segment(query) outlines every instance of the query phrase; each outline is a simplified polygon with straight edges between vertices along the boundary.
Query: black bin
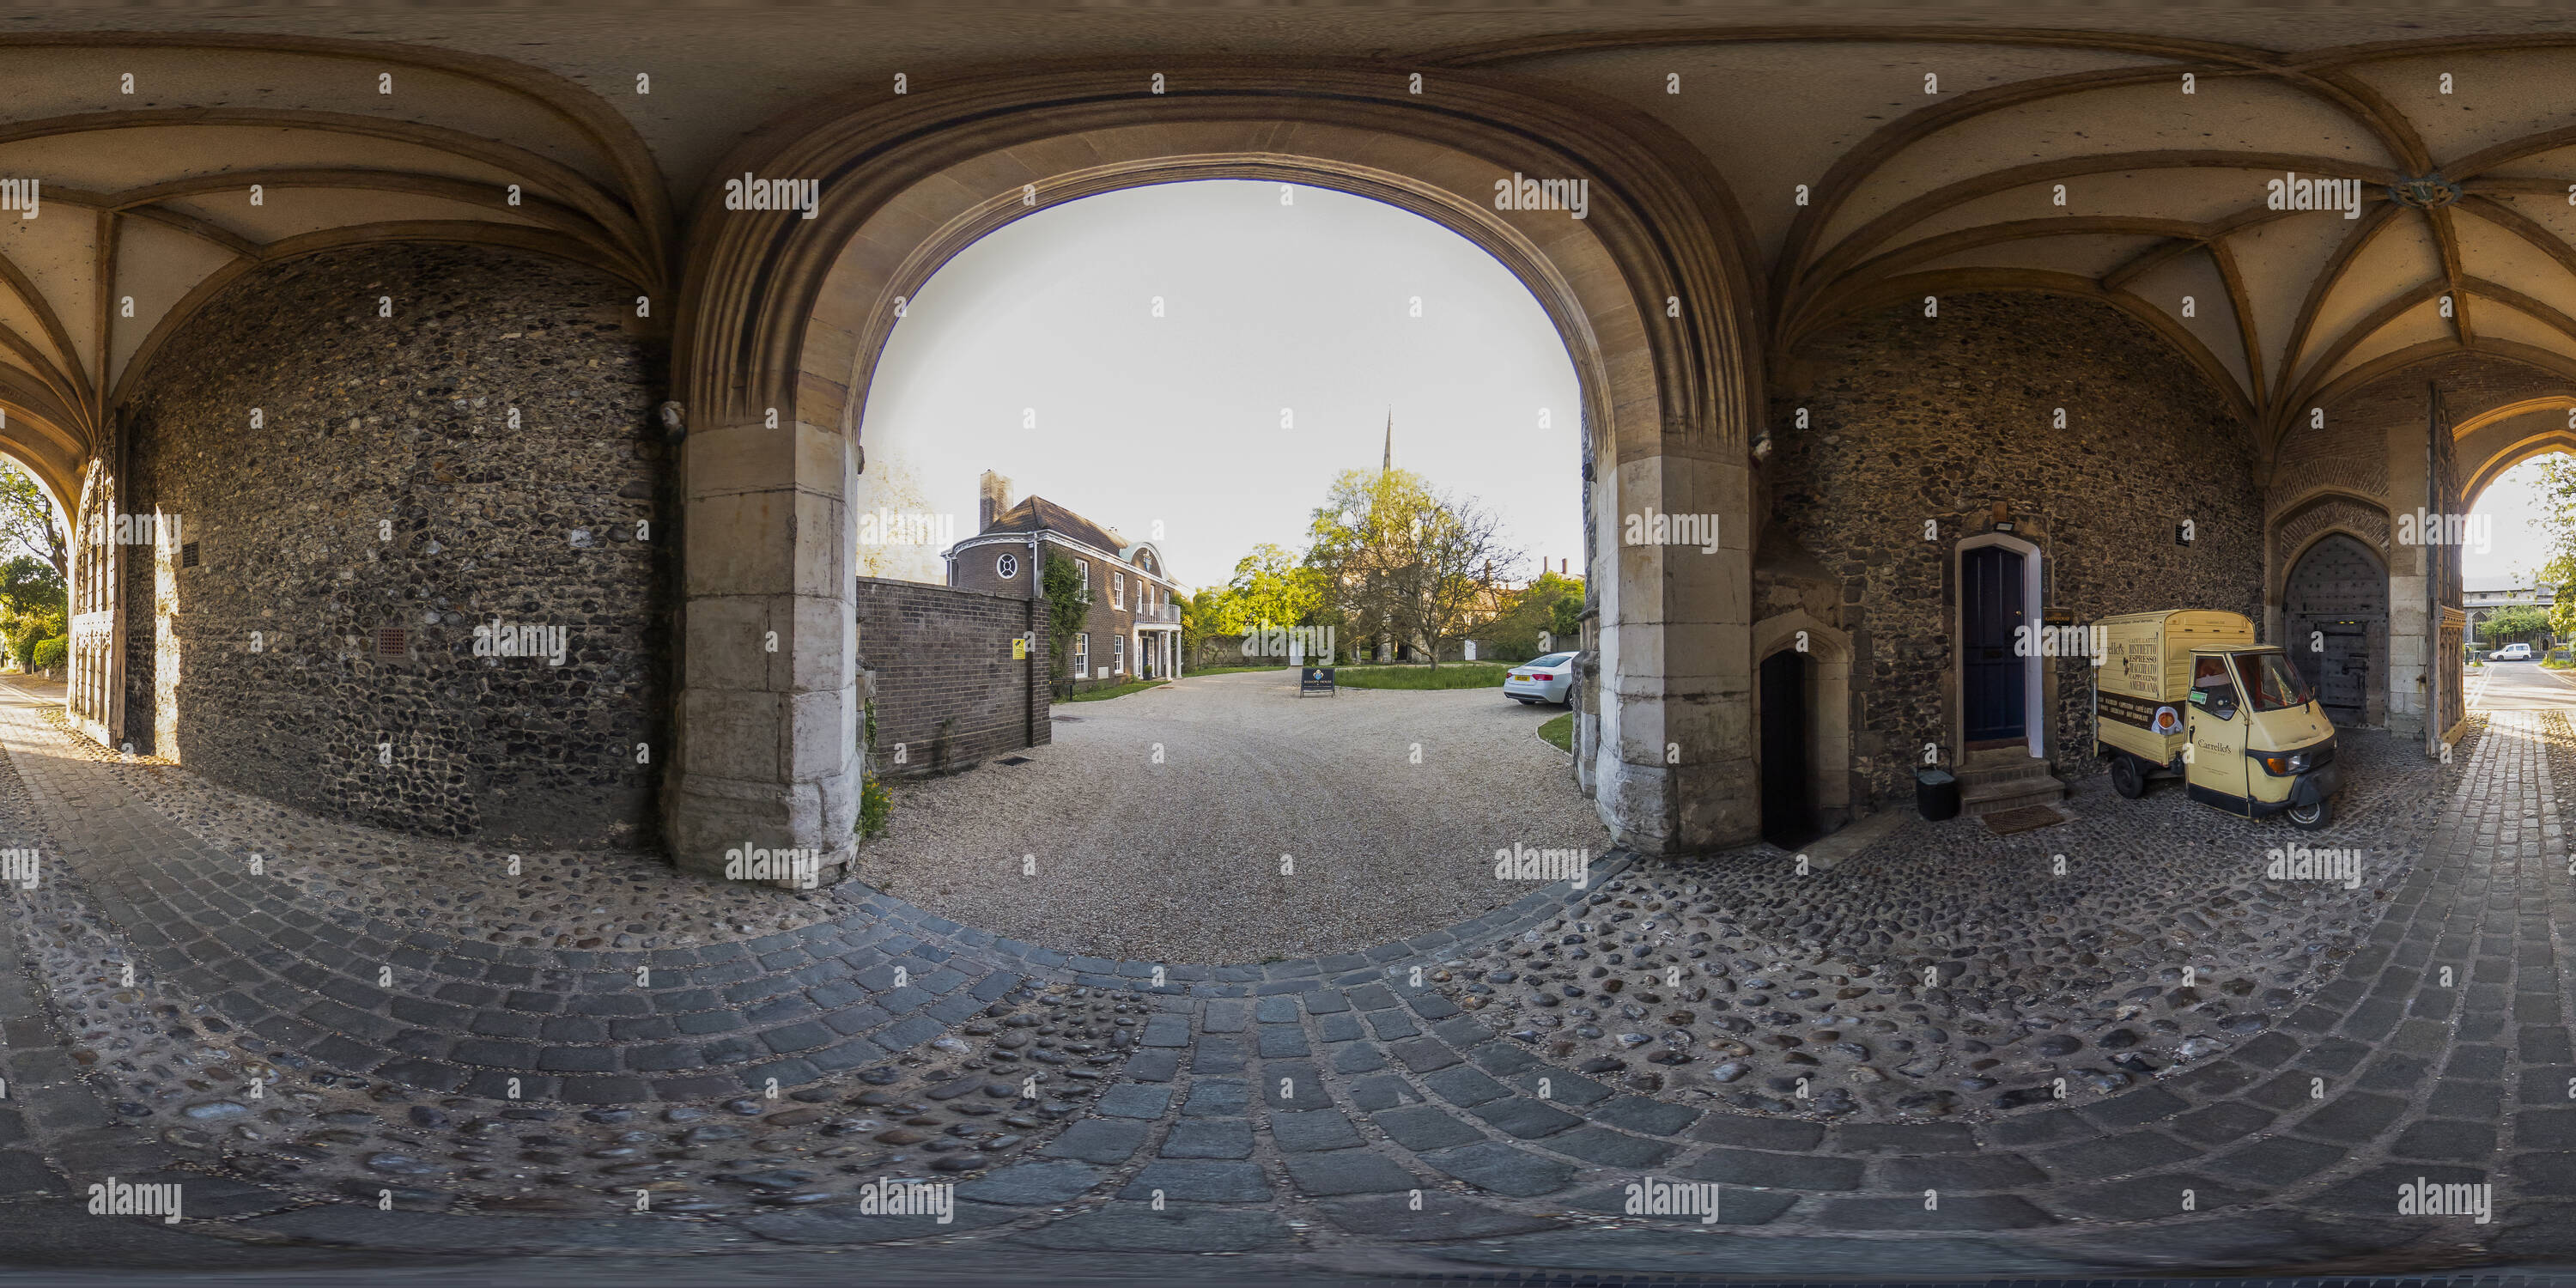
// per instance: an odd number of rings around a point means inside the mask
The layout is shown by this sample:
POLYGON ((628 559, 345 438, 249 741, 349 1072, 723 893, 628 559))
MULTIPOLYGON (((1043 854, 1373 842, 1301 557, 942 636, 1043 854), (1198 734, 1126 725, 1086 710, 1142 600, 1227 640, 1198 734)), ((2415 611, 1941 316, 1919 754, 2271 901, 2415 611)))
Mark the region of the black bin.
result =
POLYGON ((1942 821, 1956 817, 1960 810, 1960 789, 1955 776, 1948 771, 1937 769, 1918 769, 1916 774, 1918 810, 1922 818, 1928 821, 1942 821))

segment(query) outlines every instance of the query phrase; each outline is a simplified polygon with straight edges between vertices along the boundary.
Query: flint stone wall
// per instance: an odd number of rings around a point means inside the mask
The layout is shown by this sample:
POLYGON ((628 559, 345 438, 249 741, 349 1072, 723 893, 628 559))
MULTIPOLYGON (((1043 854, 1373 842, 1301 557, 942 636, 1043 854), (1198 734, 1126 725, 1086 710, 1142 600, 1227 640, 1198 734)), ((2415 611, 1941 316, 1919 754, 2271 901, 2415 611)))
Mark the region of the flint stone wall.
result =
MULTIPOLYGON (((2006 502, 2020 536, 2042 547, 2046 607, 2071 611, 2077 624, 2127 612, 2185 607, 2238 612, 2262 622, 2262 499, 2252 482, 2250 441, 2223 394, 2159 335, 2104 303, 2033 293, 1944 295, 1937 318, 1925 318, 1918 302, 1893 307, 1822 333, 1796 354, 1791 385, 1771 406, 1776 448, 1765 470, 1774 520, 1763 541, 1792 540, 1839 585, 1840 627, 1851 634, 1854 783, 1878 803, 1910 803, 1922 745, 1937 742, 1950 762, 1956 544, 1990 529, 1992 504, 2006 502), (2193 544, 2176 544, 2176 524, 2195 520, 2193 544), (1938 540, 1924 539, 1924 520, 1939 520, 1938 540), (2058 407, 2067 409, 2067 428, 2053 427, 2058 407)), ((2103 769, 2091 750, 2089 661, 2053 659, 2057 691, 2051 721, 2052 770, 2069 779, 2103 769)))
POLYGON ((591 270, 520 252, 404 244, 333 251, 265 268, 232 285, 170 338, 127 407, 127 505, 179 516, 179 533, 127 562, 126 737, 216 782, 338 818, 399 830, 532 846, 634 845, 650 842, 653 795, 670 747, 666 724, 669 592, 666 452, 651 414, 666 387, 664 345, 630 332, 633 290, 591 270), (564 629, 565 661, 475 656, 475 628, 493 621, 564 629))

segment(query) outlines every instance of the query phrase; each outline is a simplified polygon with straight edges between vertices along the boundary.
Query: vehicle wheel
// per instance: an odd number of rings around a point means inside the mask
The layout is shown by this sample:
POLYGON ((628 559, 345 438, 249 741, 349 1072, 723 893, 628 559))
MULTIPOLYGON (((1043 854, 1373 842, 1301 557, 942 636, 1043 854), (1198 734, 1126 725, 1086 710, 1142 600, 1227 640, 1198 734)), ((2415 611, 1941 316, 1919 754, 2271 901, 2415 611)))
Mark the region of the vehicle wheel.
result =
POLYGON ((2331 821, 2332 813, 2330 798, 2307 806, 2292 806, 2285 812, 2293 825, 2302 830, 2314 831, 2322 829, 2331 821))
POLYGON ((1579 686, 1573 682, 1568 683, 1563 700, 1568 711, 1578 710, 1579 694, 1579 686))
POLYGON ((2144 776, 2137 762, 2132 758, 2124 754, 2115 758, 2110 769, 2112 784, 2116 792, 2123 798, 2136 799, 2142 797, 2146 789, 2144 776))

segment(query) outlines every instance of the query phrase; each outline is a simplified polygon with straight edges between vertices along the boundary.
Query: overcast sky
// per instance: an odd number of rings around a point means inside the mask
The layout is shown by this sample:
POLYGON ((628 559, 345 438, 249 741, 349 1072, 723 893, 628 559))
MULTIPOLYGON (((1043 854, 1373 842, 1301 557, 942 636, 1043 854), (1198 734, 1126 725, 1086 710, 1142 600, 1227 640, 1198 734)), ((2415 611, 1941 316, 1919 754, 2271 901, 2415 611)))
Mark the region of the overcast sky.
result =
POLYGON ((2482 555, 2474 544, 2464 547, 2461 565, 2464 581, 2517 576, 2528 581, 2548 557, 2547 536, 2539 525, 2540 510, 2539 475, 2546 455, 2527 460, 2505 472, 2481 495, 2471 514, 2493 517, 2492 547, 2482 555))
MULTIPOLYGON (((1191 587, 1224 583, 1250 547, 1268 541, 1302 553, 1308 517, 1339 470, 1376 467, 1391 410, 1397 464, 1494 510, 1512 544, 1536 558, 1581 560, 1578 385, 1565 349, 1534 298, 1502 265, 1463 238, 1419 216, 1367 199, 1301 185, 1285 206, 1276 182, 1207 181, 1120 190, 1036 212, 981 239, 939 270, 908 307, 885 351, 864 409, 862 506, 953 514, 959 539, 975 528, 977 476, 987 467, 1011 479, 1014 501, 1035 492, 1134 539, 1150 539, 1155 521, 1174 577, 1191 587)), ((884 575, 939 582, 945 572, 936 545, 902 549, 884 575)))

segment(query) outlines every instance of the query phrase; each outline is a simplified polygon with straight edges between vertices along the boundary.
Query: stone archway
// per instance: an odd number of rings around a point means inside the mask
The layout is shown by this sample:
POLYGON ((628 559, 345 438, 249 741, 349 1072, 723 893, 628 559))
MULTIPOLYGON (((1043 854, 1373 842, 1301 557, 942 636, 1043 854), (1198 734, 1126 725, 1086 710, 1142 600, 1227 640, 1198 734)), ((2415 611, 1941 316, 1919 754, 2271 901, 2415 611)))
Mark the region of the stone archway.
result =
POLYGON ((857 698, 849 598, 854 477, 864 468, 864 392, 905 297, 976 237, 1034 210, 1113 188, 1192 179, 1245 178, 1330 187, 1387 202, 1442 223, 1496 256, 1534 293, 1566 343, 1582 386, 1589 591, 1603 682, 1583 687, 1592 710, 1576 753, 1618 843, 1651 853, 1735 843, 1755 834, 1749 721, 1749 424, 1759 403, 1740 221, 1714 175, 1674 165, 1662 125, 1613 103, 1519 93, 1506 77, 1447 73, 1433 96, 1379 70, 1227 67, 1171 72, 1166 96, 1141 96, 1127 71, 1019 72, 898 100, 852 95, 765 132, 720 170, 822 181, 819 215, 725 214, 713 193, 701 207, 684 301, 676 376, 691 425, 682 465, 688 534, 678 766, 664 806, 676 861, 701 871, 739 837, 786 837, 844 856, 855 811, 857 698), (1719 550, 1622 543, 1624 515, 1716 515, 1719 550), (1496 189, 1524 176, 1584 178, 1586 211, 1497 209, 1496 189), (751 644, 773 630, 790 646, 768 657, 751 644))

